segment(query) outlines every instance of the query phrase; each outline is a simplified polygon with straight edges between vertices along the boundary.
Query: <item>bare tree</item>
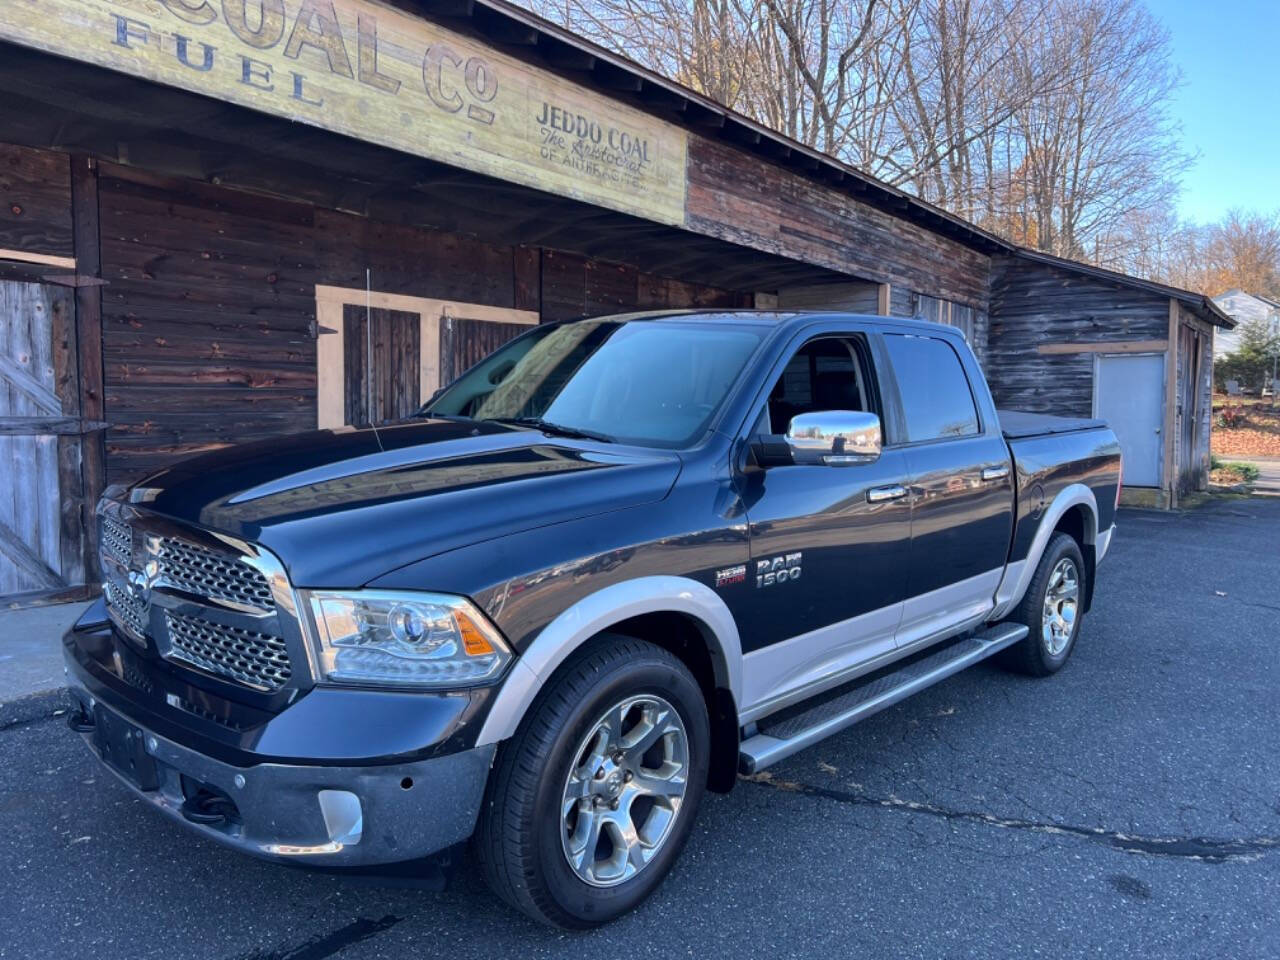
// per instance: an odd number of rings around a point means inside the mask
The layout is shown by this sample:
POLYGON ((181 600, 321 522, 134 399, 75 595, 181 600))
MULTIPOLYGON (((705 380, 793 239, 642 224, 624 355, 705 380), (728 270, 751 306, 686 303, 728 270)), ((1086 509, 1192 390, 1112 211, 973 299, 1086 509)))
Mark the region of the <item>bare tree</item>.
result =
POLYGON ((1054 253, 1117 265, 1150 261, 1151 225, 1169 212, 1186 162, 1166 108, 1179 77, 1171 64, 1168 36, 1140 0, 527 0, 540 12, 781 132, 969 218, 1011 239, 1054 253))

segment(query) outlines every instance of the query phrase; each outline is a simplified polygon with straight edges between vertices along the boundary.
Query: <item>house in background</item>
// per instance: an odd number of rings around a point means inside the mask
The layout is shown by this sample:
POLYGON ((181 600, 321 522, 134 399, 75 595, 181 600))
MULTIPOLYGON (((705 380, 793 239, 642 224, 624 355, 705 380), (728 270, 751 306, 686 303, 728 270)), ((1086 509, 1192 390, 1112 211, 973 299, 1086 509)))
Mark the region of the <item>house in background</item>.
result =
POLYGON ((1236 321, 1237 327, 1233 330, 1221 330, 1217 335, 1214 350, 1215 360, 1239 349, 1240 343, 1239 325, 1254 320, 1272 321, 1280 323, 1280 302, 1256 294, 1252 294, 1239 289, 1231 289, 1213 298, 1213 302, 1226 314, 1236 321))

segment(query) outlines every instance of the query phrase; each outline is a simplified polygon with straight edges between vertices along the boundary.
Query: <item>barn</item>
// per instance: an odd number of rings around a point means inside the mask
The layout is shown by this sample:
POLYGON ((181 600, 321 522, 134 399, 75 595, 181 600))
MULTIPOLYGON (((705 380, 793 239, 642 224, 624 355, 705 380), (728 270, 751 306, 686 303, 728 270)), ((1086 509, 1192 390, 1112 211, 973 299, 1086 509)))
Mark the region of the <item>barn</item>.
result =
POLYGON ((1206 482, 1213 330, 1232 322, 1200 295, 1030 252, 755 123, 500 0, 7 0, 0 8, 0 554, 0 596, 13 605, 86 595, 97 578, 93 505, 106 485, 135 479, 191 453, 284 432, 402 417, 477 358, 531 324, 606 312, 665 307, 837 307, 888 315, 921 315, 965 330, 1004 405, 1112 418, 1125 441, 1127 494, 1161 507, 1206 482))

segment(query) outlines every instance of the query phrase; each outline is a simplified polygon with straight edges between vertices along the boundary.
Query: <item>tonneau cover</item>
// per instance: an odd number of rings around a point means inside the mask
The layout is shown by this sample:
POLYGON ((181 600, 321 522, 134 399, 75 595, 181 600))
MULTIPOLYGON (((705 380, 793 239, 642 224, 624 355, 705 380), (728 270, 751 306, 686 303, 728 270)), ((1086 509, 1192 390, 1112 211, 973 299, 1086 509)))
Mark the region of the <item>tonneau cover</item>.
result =
POLYGON ((1008 440, 1063 433, 1075 432, 1106 427, 1105 421, 1098 419, 1064 417, 1017 411, 997 410, 998 415, 1004 435, 1008 440))

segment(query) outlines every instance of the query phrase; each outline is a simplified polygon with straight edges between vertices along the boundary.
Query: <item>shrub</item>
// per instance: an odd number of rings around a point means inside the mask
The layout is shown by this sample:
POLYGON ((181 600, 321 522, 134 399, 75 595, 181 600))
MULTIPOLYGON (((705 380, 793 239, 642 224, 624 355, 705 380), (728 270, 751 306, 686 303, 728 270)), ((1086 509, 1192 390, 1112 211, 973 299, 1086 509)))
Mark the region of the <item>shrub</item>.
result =
POLYGON ((1216 421, 1216 426, 1227 429, 1235 429, 1247 425, 1248 419, 1243 404, 1225 405, 1219 412, 1216 421))

